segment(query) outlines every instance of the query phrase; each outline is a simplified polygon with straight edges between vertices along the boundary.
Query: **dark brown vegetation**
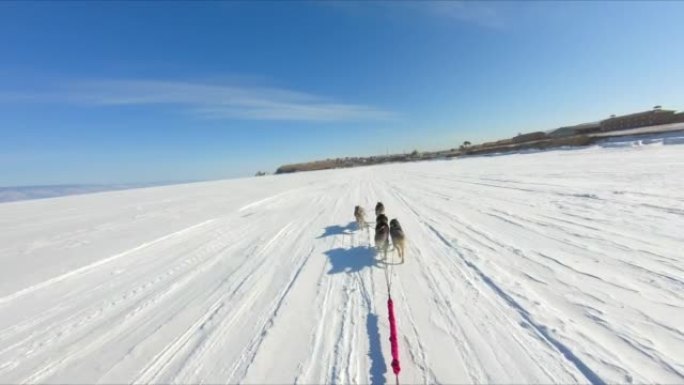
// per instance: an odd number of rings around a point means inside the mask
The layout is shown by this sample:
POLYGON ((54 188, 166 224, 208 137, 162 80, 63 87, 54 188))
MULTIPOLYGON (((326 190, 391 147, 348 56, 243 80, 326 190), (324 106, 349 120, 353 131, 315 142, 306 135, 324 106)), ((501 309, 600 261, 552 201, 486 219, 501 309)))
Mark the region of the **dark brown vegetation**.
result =
POLYGON ((571 147, 586 146, 591 144, 602 138, 588 135, 577 135, 573 136, 560 138, 552 138, 520 143, 514 143, 509 140, 505 141, 492 142, 473 146, 466 150, 462 155, 473 155, 493 153, 520 151, 538 149, 540 150, 567 146, 571 147))
POLYGON ((472 145, 469 141, 465 141, 458 149, 430 152, 420 152, 415 149, 412 153, 364 157, 350 157, 283 165, 277 169, 276 174, 288 173, 302 171, 309 171, 353 167, 393 162, 403 162, 423 160, 444 159, 467 155, 475 155, 532 150, 541 150, 560 147, 571 147, 588 146, 605 137, 602 133, 615 131, 615 136, 620 136, 619 130, 671 123, 684 122, 684 112, 676 113, 672 110, 662 110, 659 105, 652 110, 620 116, 612 116, 599 122, 585 123, 573 126, 564 126, 548 132, 541 131, 518 135, 512 138, 472 145))

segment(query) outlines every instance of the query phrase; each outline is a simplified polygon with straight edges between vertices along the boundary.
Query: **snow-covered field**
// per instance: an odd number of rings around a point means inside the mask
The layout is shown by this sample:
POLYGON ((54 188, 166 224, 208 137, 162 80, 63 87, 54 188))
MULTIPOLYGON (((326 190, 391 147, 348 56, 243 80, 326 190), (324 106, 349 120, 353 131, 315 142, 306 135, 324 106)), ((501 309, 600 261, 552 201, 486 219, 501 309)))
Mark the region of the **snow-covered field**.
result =
POLYGON ((0 204, 0 383, 352 383, 392 383, 386 301, 385 266, 375 260, 366 231, 357 231, 351 222, 354 204, 363 204, 370 213, 376 201, 384 201, 389 216, 399 218, 409 238, 407 262, 391 268, 402 364, 400 383, 684 383, 684 146, 648 141, 638 146, 612 141, 609 146, 573 150, 393 165, 172 186, 0 204))
POLYGON ((161 183, 156 184, 149 183, 145 184, 123 184, 101 185, 61 185, 37 186, 0 187, 0 203, 14 201, 33 199, 40 199, 71 195, 85 194, 106 191, 122 190, 135 188, 150 187, 157 185, 161 185, 161 183))

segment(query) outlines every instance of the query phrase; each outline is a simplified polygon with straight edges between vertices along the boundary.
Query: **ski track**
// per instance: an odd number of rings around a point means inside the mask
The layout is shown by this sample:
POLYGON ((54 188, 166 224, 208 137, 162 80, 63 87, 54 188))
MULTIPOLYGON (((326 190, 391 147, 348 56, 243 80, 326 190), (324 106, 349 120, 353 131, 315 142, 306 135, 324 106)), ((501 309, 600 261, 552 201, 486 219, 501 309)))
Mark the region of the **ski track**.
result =
POLYGON ((136 252, 143 249, 168 240, 173 237, 180 236, 193 230, 201 227, 214 221, 215 220, 210 220, 191 226, 187 228, 167 235, 125 251, 74 270, 23 289, 9 295, 0 298, 0 305, 10 302, 16 299, 36 291, 41 290, 59 282, 72 278, 97 268, 111 262, 136 252))
POLYGON ((0 298, 0 383, 394 383, 388 337, 385 272, 391 276, 399 333, 402 383, 680 383, 684 381, 684 235, 684 147, 655 144, 633 148, 597 148, 378 166, 35 201, 0 204, 0 263, 13 268, 0 274, 5 290, 0 298), (389 218, 399 217, 408 237, 406 264, 381 263, 372 258, 372 230, 351 226, 353 205, 362 204, 372 225, 376 201, 384 201, 389 218), (121 203, 120 215, 111 206, 111 200, 121 203), (86 205, 89 216, 73 209, 86 205))

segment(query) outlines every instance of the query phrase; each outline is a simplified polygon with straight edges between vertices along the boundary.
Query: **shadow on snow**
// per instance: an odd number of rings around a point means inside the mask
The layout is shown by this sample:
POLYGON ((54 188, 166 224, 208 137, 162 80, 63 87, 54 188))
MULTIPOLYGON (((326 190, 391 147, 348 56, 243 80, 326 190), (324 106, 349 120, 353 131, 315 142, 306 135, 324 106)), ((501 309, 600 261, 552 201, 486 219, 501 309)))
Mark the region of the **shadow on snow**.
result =
POLYGON ((356 222, 352 221, 345 226, 336 225, 328 226, 324 229, 324 233, 318 237, 318 239, 336 235, 349 235, 353 233, 351 232, 357 229, 356 222))
POLYGON ((374 385, 379 384, 385 384, 386 382, 385 374, 387 371, 387 367, 382 352, 382 348, 378 324, 378 316, 370 312, 367 316, 367 322, 366 324, 369 341, 369 351, 368 355, 371 361, 370 370, 370 383, 374 385))
MULTIPOLYGON (((326 274, 332 274, 345 273, 349 274, 358 272, 366 268, 378 267, 382 264, 386 264, 386 261, 378 261, 376 250, 368 246, 356 246, 349 248, 337 248, 331 249, 325 252, 330 262, 331 268, 326 274)), ((386 381, 387 366, 383 355, 377 315, 369 312, 367 315, 366 326, 369 343, 369 347, 368 356, 370 360, 369 376, 371 385, 384 385, 386 381)), ((317 238, 321 238, 337 235, 349 235, 354 236, 354 230, 359 230, 356 222, 350 222, 346 226, 334 225, 326 227, 323 234, 317 238)))
POLYGON ((331 264, 331 268, 328 272, 328 274, 347 273, 352 273, 360 271, 365 268, 378 266, 378 262, 376 259, 376 253, 374 249, 366 246, 358 246, 347 249, 343 248, 337 248, 329 250, 325 252, 329 259, 331 264))

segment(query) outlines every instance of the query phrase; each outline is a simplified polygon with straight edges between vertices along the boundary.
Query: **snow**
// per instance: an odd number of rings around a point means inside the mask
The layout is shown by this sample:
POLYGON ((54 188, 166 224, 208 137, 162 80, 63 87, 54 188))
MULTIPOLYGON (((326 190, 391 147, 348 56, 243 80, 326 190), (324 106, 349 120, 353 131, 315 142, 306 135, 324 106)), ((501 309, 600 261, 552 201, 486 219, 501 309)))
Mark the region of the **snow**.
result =
POLYGON ((388 165, 111 192, 0 204, 0 383, 393 383, 388 331, 386 272, 391 277, 398 327, 403 383, 683 383, 684 379, 684 152, 681 139, 671 136, 661 141, 643 141, 573 150, 388 165), (356 229, 352 222, 354 205, 362 204, 370 214, 377 200, 384 201, 389 218, 398 217, 408 237, 407 261, 402 266, 380 263, 368 247, 370 232, 356 229))
POLYGON ((164 184, 164 183, 146 184, 123 184, 101 185, 64 185, 32 186, 0 187, 0 203, 4 202, 25 200, 32 199, 39 199, 56 197, 70 195, 85 194, 104 191, 108 191, 147 187, 164 184))
POLYGON ((649 126, 613 131, 594 133, 590 134, 591 136, 606 137, 636 135, 650 134, 657 136, 668 133, 674 133, 679 132, 677 135, 681 136, 681 131, 684 131, 684 122, 677 123, 671 123, 659 125, 649 126))

